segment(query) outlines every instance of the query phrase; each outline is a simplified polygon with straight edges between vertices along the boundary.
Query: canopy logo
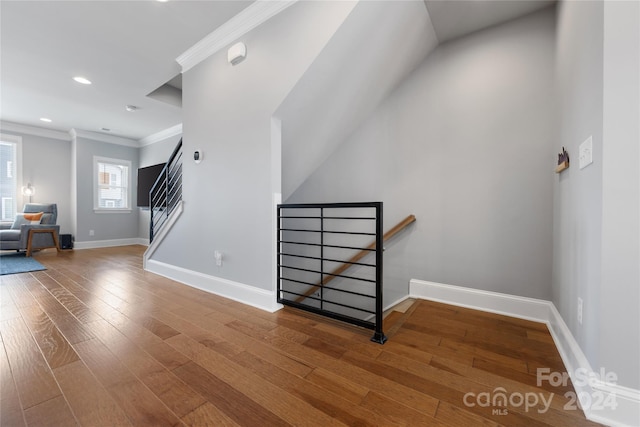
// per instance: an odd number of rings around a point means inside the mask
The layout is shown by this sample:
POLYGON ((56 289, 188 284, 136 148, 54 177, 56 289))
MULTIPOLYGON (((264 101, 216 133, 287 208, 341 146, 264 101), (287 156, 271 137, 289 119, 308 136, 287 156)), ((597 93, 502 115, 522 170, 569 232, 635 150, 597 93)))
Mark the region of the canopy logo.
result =
MULTIPOLYGON (((509 409, 516 409, 523 408, 526 413, 534 409, 539 413, 546 413, 551 406, 553 400, 557 393, 547 392, 515 392, 509 393, 504 387, 498 387, 490 391, 477 393, 468 391, 463 397, 463 403, 468 407, 474 407, 491 408, 492 415, 508 415, 509 409)), ((578 393, 572 390, 562 394, 566 400, 563 410, 590 409, 594 410, 613 409, 617 408, 616 396, 612 393, 604 393, 599 390, 594 390, 590 393, 582 391, 578 393)), ((617 380, 617 375, 612 372, 606 372, 603 368, 597 373, 580 368, 573 374, 573 386, 580 387, 602 381, 609 385, 613 385, 617 380)), ((537 368, 536 386, 541 387, 546 382, 553 387, 566 387, 571 385, 569 373, 563 372, 551 372, 550 368, 537 368)))
POLYGON ((491 392, 482 392, 477 394, 473 392, 466 393, 463 398, 463 403, 468 407, 492 407, 492 415, 507 415, 508 411, 507 407, 514 408, 524 407, 526 413, 534 407, 538 413, 546 413, 550 406, 554 395, 550 392, 547 400, 543 392, 531 392, 523 393, 515 392, 508 394, 506 389, 502 387, 497 387, 491 392))

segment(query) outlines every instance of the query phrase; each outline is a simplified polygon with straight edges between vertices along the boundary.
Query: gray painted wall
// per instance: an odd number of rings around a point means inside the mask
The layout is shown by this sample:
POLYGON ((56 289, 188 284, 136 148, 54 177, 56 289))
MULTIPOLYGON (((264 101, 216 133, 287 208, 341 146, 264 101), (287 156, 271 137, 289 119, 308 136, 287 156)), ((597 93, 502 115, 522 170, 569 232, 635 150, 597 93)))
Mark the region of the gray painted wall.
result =
MULTIPOLYGON (((600 343, 599 364, 593 367, 605 366, 608 371, 617 373, 620 385, 640 389, 640 127, 640 2, 604 2, 604 65, 603 174, 602 281, 599 293, 600 343)), ((640 414, 636 414, 636 423, 640 425, 640 414)))
POLYGON ((143 211, 135 207, 136 173, 138 167, 152 165, 166 161, 175 147, 180 137, 179 135, 139 148, 116 145, 84 138, 78 138, 71 141, 45 137, 24 133, 9 131, 3 129, 3 133, 20 136, 22 140, 23 182, 31 182, 36 188, 36 194, 32 199, 35 203, 58 203, 58 223, 61 227, 61 233, 73 234, 78 242, 138 238, 148 238, 149 216, 147 211, 143 211), (132 198, 133 208, 131 214, 97 214, 93 212, 93 155, 132 160, 133 190, 132 198), (89 229, 94 229, 97 233, 92 237, 88 235, 89 229))
MULTIPOLYGON (((93 190, 93 157, 98 156, 131 161, 132 173, 132 188, 135 189, 137 184, 137 177, 135 172, 138 168, 139 148, 101 142, 83 137, 76 137, 75 156, 72 160, 72 167, 76 167, 76 186, 75 191, 76 195, 77 229, 75 238, 76 242, 84 242, 138 238, 138 211, 135 207, 129 212, 115 213, 94 213, 93 190), (94 236, 90 236, 90 229, 95 231, 94 236)), ((136 199, 132 195, 132 202, 136 199)))
POLYGON ((374 113, 287 201, 300 202, 384 201, 386 231, 410 213, 416 214, 417 222, 404 234, 385 247, 385 305, 408 293, 408 280, 413 278, 544 299, 551 299, 552 201, 554 131, 553 105, 555 16, 554 8, 438 46, 424 62, 374 113))
POLYGON ((554 227, 553 296, 552 300, 590 361, 597 366, 599 311, 597 307, 601 280, 602 216, 602 171, 603 71, 603 2, 561 2, 558 7, 557 72, 559 137, 554 147, 558 153, 564 145, 572 159, 571 167, 554 178, 554 227), (593 151, 594 163, 581 170, 578 166, 578 145, 589 137, 593 137, 593 151), (577 297, 583 298, 585 315, 582 328, 577 325, 577 297))
POLYGON ((554 242, 553 301, 595 370, 602 368, 617 375, 619 385, 640 389, 640 318, 637 310, 640 305, 640 208, 639 139, 640 18, 638 2, 564 2, 559 5, 558 24, 558 47, 559 133, 558 150, 563 144, 572 156, 572 166, 554 181, 554 242), (593 164, 579 170, 579 146, 590 134, 593 138, 593 164), (584 300, 582 325, 577 320, 577 298, 584 300))
POLYGON ((563 101, 561 105, 561 142, 574 154, 572 168, 555 185, 555 213, 556 239, 554 243, 554 302, 595 370, 601 367, 618 375, 619 384, 636 388, 640 386, 639 348, 640 322, 638 311, 640 300, 640 257, 638 235, 639 207, 638 142, 640 138, 638 127, 639 30, 637 2, 564 2, 560 9, 558 52, 559 84, 563 101), (578 166, 578 144, 593 134, 594 163, 581 170, 578 166), (577 322, 577 297, 584 299, 583 324, 577 322))
POLYGON ((78 172, 76 166, 76 162, 78 150, 78 142, 76 138, 71 139, 71 147, 70 170, 71 175, 70 184, 70 193, 71 201, 70 199, 71 217, 71 233, 74 237, 77 236, 78 224, 78 172))
MULTIPOLYGON (((22 169, 23 185, 29 182, 36 188, 36 193, 31 200, 36 203, 56 203, 58 207, 58 217, 57 222, 60 226, 60 233, 72 233, 71 198, 69 191, 69 184, 71 177, 71 145, 69 141, 24 134, 3 130, 3 133, 18 135, 22 138, 22 169)), ((22 211, 22 206, 18 206, 18 211, 22 211)))
POLYGON ((151 144, 140 147, 139 152, 139 167, 145 167, 166 162, 178 143, 183 134, 179 134, 151 144))
POLYGON ((435 48, 437 41, 425 4, 421 1, 398 1, 359 2, 342 25, 280 106, 276 114, 282 121, 282 162, 287 166, 282 170, 283 198, 288 198, 299 185, 356 129, 406 76, 423 62, 428 53, 435 48))
POLYGON ((640 38, 639 7, 638 2, 563 2, 559 9, 558 60, 558 86, 562 101, 559 105, 560 141, 573 155, 572 167, 560 176, 554 186, 554 249, 553 300, 594 369, 602 367, 618 376, 618 384, 638 389, 640 385, 640 318, 638 314, 640 303, 640 240, 639 222, 640 176, 638 170, 639 160, 639 115, 640 38), (594 163, 581 170, 578 166, 578 145, 592 134, 594 163), (582 325, 577 320, 577 298, 584 300, 582 325))
MULTIPOLYGON (((139 166, 140 168, 154 165, 166 162, 169 158, 182 136, 183 135, 179 134, 162 140, 149 145, 144 146, 139 149, 139 166)), ((138 211, 138 237, 145 239, 149 239, 149 231, 150 215, 148 209, 136 208, 138 211)))
POLYGON ((155 260, 263 289, 271 290, 273 286, 274 234, 274 196, 281 191, 279 183, 280 163, 279 156, 272 156, 273 151, 279 153, 278 134, 272 136, 272 115, 306 69, 352 9, 353 3, 337 2, 299 2, 243 37, 241 41, 247 44, 247 59, 234 67, 228 64, 225 49, 183 74, 183 126, 185 158, 189 159, 195 149, 203 149, 204 159, 199 165, 187 159, 183 166, 184 213, 153 256, 155 260), (214 250, 224 253, 223 267, 215 267, 214 250))

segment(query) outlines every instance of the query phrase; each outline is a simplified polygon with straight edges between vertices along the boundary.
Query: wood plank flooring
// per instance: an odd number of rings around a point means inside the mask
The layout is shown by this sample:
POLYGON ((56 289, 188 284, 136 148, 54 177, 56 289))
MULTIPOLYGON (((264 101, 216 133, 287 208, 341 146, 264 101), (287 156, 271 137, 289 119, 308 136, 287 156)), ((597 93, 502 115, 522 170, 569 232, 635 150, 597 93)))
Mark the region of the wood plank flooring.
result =
POLYGON ((17 426, 339 426, 590 426, 580 409, 571 407, 572 384, 554 388, 546 382, 537 385, 537 368, 549 368, 551 372, 566 372, 546 325, 422 300, 388 316, 384 325, 390 336, 385 346, 369 342, 371 332, 289 309, 270 314, 172 281, 142 270, 142 246, 124 247, 61 252, 42 251, 34 255, 48 270, 0 277, 0 426, 17 426))

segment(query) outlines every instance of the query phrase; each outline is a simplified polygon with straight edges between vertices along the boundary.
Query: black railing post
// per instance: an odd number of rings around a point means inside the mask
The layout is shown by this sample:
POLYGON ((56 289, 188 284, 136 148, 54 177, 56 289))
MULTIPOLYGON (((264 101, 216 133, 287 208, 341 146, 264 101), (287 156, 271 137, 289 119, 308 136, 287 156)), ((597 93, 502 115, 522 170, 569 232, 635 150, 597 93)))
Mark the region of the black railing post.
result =
POLYGON ((378 202, 376 208, 376 297, 375 301, 376 307, 376 318, 374 335, 370 340, 384 345, 387 339, 383 332, 383 264, 383 215, 382 202, 378 202))
POLYGON ((372 341, 383 344, 387 339, 383 332, 383 202, 355 203, 289 204, 278 205, 277 244, 277 301, 283 304, 370 329, 375 331, 372 341), (352 231, 342 228, 342 224, 355 222, 367 226, 366 231, 360 226, 352 231), (324 237, 340 235, 354 240, 346 244, 324 237), (363 272, 348 275, 346 270, 351 266, 357 266, 363 272), (326 214, 327 210, 351 210, 346 214, 326 214), (324 270, 326 261, 329 265, 342 264, 328 272, 324 270), (310 233, 320 236, 319 240, 302 237, 310 233), (363 245, 363 239, 373 237, 375 241, 363 245), (340 278, 340 285, 328 284, 334 279, 340 278), (309 253, 308 248, 319 248, 319 252, 309 253), (375 214, 359 212, 375 210, 375 214), (312 268, 306 260, 314 260, 312 268), (295 222, 301 220, 305 222, 300 225, 295 222), (333 220, 343 221, 336 225, 333 220), (312 210, 316 210, 314 214, 307 214, 312 210), (354 250, 359 252, 350 257, 354 250), (289 210, 299 210, 295 214, 289 210), (321 301, 318 306, 313 301, 321 301))
POLYGON ((171 168, 167 168, 166 172, 165 185, 165 203, 164 216, 168 218, 169 202, 169 182, 170 178, 169 169, 171 168))
POLYGON ((277 298, 279 301, 282 297, 281 292, 281 258, 282 248, 281 244, 282 240, 281 233, 281 210, 282 208, 279 204, 277 207, 277 260, 276 264, 277 274, 277 298))
POLYGON ((323 287, 324 281, 324 209, 322 206, 320 209, 320 309, 324 311, 324 285, 323 287))
POLYGON ((153 220, 154 222, 153 213, 153 209, 152 192, 150 192, 149 196, 150 202, 149 200, 150 219, 149 228, 150 228, 149 232, 150 236, 150 243, 153 242, 154 235, 154 231, 153 220))

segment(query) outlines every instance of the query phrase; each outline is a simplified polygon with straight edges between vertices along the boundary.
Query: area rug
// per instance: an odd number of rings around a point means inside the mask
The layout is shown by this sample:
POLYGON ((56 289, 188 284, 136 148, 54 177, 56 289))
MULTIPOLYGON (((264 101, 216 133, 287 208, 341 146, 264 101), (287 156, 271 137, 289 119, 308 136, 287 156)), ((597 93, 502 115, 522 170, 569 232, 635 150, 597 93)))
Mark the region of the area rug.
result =
POLYGON ((10 254, 4 254, 0 256, 0 275, 4 275, 28 272, 33 271, 45 270, 46 268, 40 263, 31 257, 26 257, 24 253, 12 253, 10 254))

